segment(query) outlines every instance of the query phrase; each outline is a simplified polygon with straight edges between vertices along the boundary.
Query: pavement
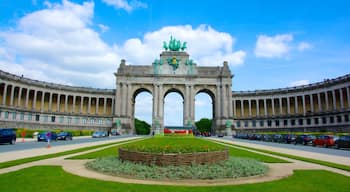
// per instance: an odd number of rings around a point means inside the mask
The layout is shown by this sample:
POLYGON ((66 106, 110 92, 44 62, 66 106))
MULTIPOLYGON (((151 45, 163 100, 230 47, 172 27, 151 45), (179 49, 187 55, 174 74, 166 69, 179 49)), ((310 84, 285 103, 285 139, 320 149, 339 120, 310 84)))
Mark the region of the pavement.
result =
MULTIPOLYGON (((264 175, 249 177, 234 179, 202 180, 177 180, 173 181, 165 180, 167 181, 146 180, 127 178, 108 175, 87 169, 84 164, 91 160, 66 160, 65 158, 101 150, 111 146, 107 146, 87 151, 64 156, 32 162, 2 169, 0 169, 0 174, 16 171, 28 167, 44 165, 52 165, 61 166, 65 171, 78 176, 107 181, 121 182, 125 183, 167 185, 194 186, 207 186, 230 185, 253 183, 257 183, 277 180, 285 178, 292 175, 294 170, 325 170, 344 175, 350 177, 350 172, 338 169, 316 164, 287 158, 251 150, 247 150, 253 152, 283 159, 292 163, 266 163, 269 168, 268 172, 264 175)), ((348 165, 350 164, 350 158, 324 154, 323 155, 297 150, 293 150, 275 147, 268 147, 255 144, 233 141, 229 141, 216 138, 210 138, 211 140, 222 141, 226 142, 228 145, 232 143, 239 145, 256 148, 263 149, 305 157, 311 157, 315 159, 323 160, 348 165)), ((15 153, 12 154, 8 153, 6 158, 11 159, 16 159, 20 157, 33 155, 35 150, 26 150, 25 153, 20 155, 15 153)), ((84 143, 79 146, 72 146, 76 148, 84 147, 89 145, 84 143)), ((68 149, 63 147, 59 149, 52 149, 58 151, 63 151, 68 149)), ((47 149, 47 151, 41 149, 42 153, 48 153, 51 149, 47 149)), ((120 141, 135 138, 136 137, 119 139, 120 141)), ((1 153, 1 160, 5 156, 1 153)), ((110 141, 103 141, 104 143, 108 143, 110 141)), ((95 145, 98 143, 94 143, 91 145, 95 145)), ((73 149, 71 145, 69 149, 73 149)))

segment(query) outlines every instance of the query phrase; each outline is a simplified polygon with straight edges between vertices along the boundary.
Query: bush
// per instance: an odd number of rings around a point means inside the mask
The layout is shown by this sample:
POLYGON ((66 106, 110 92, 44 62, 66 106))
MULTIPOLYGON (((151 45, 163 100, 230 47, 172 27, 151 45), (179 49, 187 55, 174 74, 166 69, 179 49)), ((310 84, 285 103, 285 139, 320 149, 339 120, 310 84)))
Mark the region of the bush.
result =
POLYGON ((202 133, 204 132, 208 132, 210 133, 211 131, 212 121, 211 119, 203 118, 198 121, 196 122, 195 123, 197 130, 198 131, 202 133))
POLYGON ((134 177, 144 179, 160 179, 158 180, 167 179, 213 179, 234 178, 251 176, 264 174, 268 169, 268 167, 260 162, 252 159, 242 158, 230 158, 229 160, 221 162, 216 164, 198 165, 194 164, 190 166, 167 166, 163 167, 152 165, 135 164, 131 162, 118 160, 118 158, 113 156, 108 157, 100 158, 86 164, 87 167, 97 171, 115 175, 119 176, 123 176, 134 177))
POLYGON ((151 126, 146 122, 138 119, 136 117, 134 122, 135 124, 136 134, 141 135, 148 135, 150 134, 150 130, 151 126))

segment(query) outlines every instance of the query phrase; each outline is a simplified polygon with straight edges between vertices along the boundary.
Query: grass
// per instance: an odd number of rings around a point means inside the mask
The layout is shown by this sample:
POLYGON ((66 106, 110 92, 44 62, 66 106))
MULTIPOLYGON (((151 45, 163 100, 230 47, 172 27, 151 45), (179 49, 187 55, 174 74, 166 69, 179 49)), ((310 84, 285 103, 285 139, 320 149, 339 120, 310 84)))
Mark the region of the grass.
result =
POLYGON ((105 144, 98 145, 87 147, 77 149, 73 150, 65 151, 57 153, 45 155, 35 156, 36 157, 31 157, 20 159, 4 162, 0 163, 0 169, 18 165, 31 162, 47 159, 72 154, 76 153, 90 150, 98 148, 125 142, 132 141, 130 140, 126 141, 123 141, 105 144))
POLYGON ((108 157, 100 158, 87 163, 86 166, 89 168, 103 173, 120 176, 129 176, 134 178, 145 179, 165 180, 172 179, 215 179, 232 178, 245 177, 257 175, 263 175, 268 169, 267 165, 252 159, 242 158, 234 158, 232 157, 225 161, 213 164, 203 164, 205 165, 198 164, 174 166, 158 166, 154 164, 150 165, 146 165, 139 163, 135 163, 127 161, 123 161, 114 156, 110 156, 108 157))
POLYGON ((243 148, 257 151, 270 154, 289 158, 303 161, 317 164, 335 168, 347 171, 350 171, 350 166, 335 163, 331 162, 325 161, 309 158, 292 155, 288 154, 271 151, 262 149, 260 149, 234 144, 223 142, 221 143, 223 143, 243 148))
POLYGON ((121 146, 124 149, 131 151, 145 152, 156 153, 185 153, 200 152, 221 151, 225 150, 225 147, 202 139, 185 137, 154 137, 149 139, 121 146))
MULTIPOLYGON (((245 150, 236 148, 234 147, 228 147, 230 156, 248 158, 254 159, 262 162, 269 163, 288 163, 290 162, 281 159, 265 155, 259 154, 245 150)), ((119 145, 121 146, 115 146, 94 152, 93 152, 72 157, 68 158, 71 159, 90 159, 101 158, 109 156, 114 156, 114 155, 118 156, 118 148, 124 145, 119 145)), ((165 139, 174 144, 178 144, 175 141, 182 143, 187 139, 189 138, 185 138, 185 140, 181 140, 184 138, 170 138, 170 137, 165 139)), ((206 143, 206 145, 219 145, 220 149, 223 146, 208 140, 200 139, 196 138, 196 139, 206 143)), ((138 143, 142 143, 147 144, 152 139, 147 139, 142 141, 136 142, 138 143)), ((163 141, 161 142, 165 142, 167 141, 163 141)))
POLYGON ((65 172, 61 167, 55 166, 38 166, 24 169, 21 170, 0 175, 0 191, 19 191, 34 192, 38 191, 43 192, 68 192, 72 191, 77 192, 96 192, 121 191, 125 192, 130 191, 139 191, 146 192, 165 191, 188 192, 213 192, 211 191, 229 192, 233 191, 238 192, 254 191, 265 192, 272 192, 291 191, 295 192, 299 191, 318 192, 327 192, 331 191, 344 192, 350 191, 350 178, 339 174, 321 170, 301 170, 295 171, 293 175, 287 178, 276 181, 254 184, 247 184, 232 186, 195 187, 175 186, 146 185, 136 184, 128 184, 115 182, 103 181, 76 176, 65 172))

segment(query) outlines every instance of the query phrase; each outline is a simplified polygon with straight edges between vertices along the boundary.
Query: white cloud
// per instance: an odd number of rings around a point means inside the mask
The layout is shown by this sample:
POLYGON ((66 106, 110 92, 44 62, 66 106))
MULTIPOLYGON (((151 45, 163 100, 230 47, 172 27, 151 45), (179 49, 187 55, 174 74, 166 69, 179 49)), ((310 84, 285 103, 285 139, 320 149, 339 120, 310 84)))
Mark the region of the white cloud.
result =
POLYGON ((276 58, 286 57, 291 49, 290 42, 292 42, 293 38, 294 37, 290 34, 281 34, 283 35, 269 36, 263 35, 259 35, 256 44, 255 51, 255 55, 258 57, 271 58, 278 57, 276 58))
POLYGON ((298 80, 300 81, 295 81, 290 83, 290 86, 294 87, 295 86, 307 85, 311 83, 310 82, 309 80, 298 80))
POLYGON ((129 2, 126 0, 101 0, 105 3, 110 6, 112 6, 116 9, 123 9, 128 12, 130 12, 134 10, 134 9, 141 8, 147 8, 147 4, 143 2, 135 0, 133 0, 129 2))
POLYGON ((103 33, 109 30, 109 27, 105 25, 101 24, 98 24, 98 26, 100 29, 102 33, 103 33))
POLYGON ((79 4, 64 0, 60 4, 56 3, 45 2, 46 8, 41 10, 30 13, 19 19, 16 26, 5 31, 0 31, 0 55, 1 69, 18 75, 23 75, 29 78, 52 82, 83 86, 105 88, 114 88, 115 80, 113 73, 118 67, 121 56, 126 59, 128 64, 151 65, 152 61, 159 56, 162 46, 162 41, 168 40, 171 34, 182 41, 188 41, 188 52, 198 65, 214 66, 221 65, 224 60, 228 61, 230 65, 238 65, 244 63, 246 53, 242 50, 234 51, 233 48, 235 40, 230 34, 217 31, 209 26, 203 24, 194 29, 191 25, 177 26, 168 26, 145 34, 142 39, 136 38, 127 39, 122 45, 114 45, 110 46, 101 39, 100 34, 109 27, 99 24, 102 31, 94 30, 95 25, 92 20, 94 15, 94 2, 86 2, 79 4))
POLYGON ((312 47, 312 45, 306 42, 300 42, 298 45, 297 49, 300 51, 304 51, 305 50, 313 48, 312 47))
POLYGON ((113 73, 118 65, 120 60, 118 55, 114 52, 113 48, 108 46, 100 37, 98 33, 91 28, 94 11, 94 2, 86 2, 80 5, 63 0, 61 4, 44 3, 49 6, 45 9, 28 14, 20 19, 17 26, 13 29, 0 32, 0 38, 3 42, 0 47, 1 69, 35 79, 52 82, 97 87, 108 87, 112 88, 114 80, 113 73))
POLYGON ((243 64, 246 54, 243 50, 233 51, 233 48, 235 40, 230 34, 217 31, 211 27, 206 25, 201 25, 195 29, 190 25, 180 25, 178 26, 168 26, 164 27, 159 30, 147 33, 144 35, 142 40, 137 38, 127 40, 121 47, 115 47, 118 53, 127 59, 130 64, 143 65, 151 63, 159 53, 162 48, 162 41, 168 41, 171 35, 177 39, 187 42, 188 52, 198 65, 213 66, 222 65, 222 61, 228 61, 230 65, 238 65, 243 64))

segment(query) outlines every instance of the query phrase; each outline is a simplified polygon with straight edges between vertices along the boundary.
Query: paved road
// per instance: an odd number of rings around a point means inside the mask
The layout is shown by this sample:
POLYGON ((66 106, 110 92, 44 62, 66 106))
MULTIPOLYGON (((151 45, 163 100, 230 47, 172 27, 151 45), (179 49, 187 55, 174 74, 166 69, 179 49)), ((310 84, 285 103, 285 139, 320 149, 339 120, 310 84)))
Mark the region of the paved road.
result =
MULTIPOLYGON (((313 152, 324 154, 334 155, 339 156, 346 157, 350 157, 350 150, 348 149, 344 149, 338 150, 340 149, 329 148, 317 147, 300 145, 288 144, 281 143, 267 142, 251 140, 239 139, 235 138, 233 139, 242 142, 258 144, 268 146, 285 148, 290 149, 300 150, 304 151, 313 152)), ((222 139, 228 140, 232 140, 232 137, 225 137, 222 139)))
MULTIPOLYGON (((15 145, 5 144, 0 144, 0 153, 3 152, 10 152, 18 150, 24 150, 40 148, 44 148, 47 146, 47 142, 28 141, 22 142, 22 138, 17 138, 17 141, 15 145)), ((130 137, 130 135, 124 135, 122 136, 113 136, 102 138, 80 137, 82 138, 76 137, 74 137, 73 140, 69 141, 61 140, 50 142, 50 143, 52 147, 57 146, 62 146, 66 145, 75 144, 90 143, 99 141, 116 140, 123 138, 130 137)))

